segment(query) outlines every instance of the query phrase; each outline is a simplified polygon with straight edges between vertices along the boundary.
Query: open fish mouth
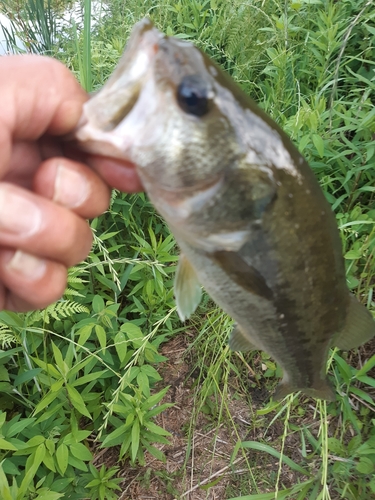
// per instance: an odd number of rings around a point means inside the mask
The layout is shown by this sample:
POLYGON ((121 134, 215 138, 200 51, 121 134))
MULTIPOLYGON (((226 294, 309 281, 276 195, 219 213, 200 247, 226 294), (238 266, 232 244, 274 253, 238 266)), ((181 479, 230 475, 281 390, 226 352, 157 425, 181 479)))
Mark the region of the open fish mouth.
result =
POLYGON ((148 19, 144 19, 136 25, 130 37, 124 54, 114 72, 99 93, 94 95, 83 107, 83 113, 76 129, 71 136, 79 144, 79 148, 91 153, 121 159, 130 160, 129 151, 134 134, 128 134, 126 128, 134 127, 135 123, 131 123, 126 127, 126 117, 130 115, 137 103, 142 88, 148 77, 148 73, 159 48, 159 42, 166 36, 158 31, 148 19))

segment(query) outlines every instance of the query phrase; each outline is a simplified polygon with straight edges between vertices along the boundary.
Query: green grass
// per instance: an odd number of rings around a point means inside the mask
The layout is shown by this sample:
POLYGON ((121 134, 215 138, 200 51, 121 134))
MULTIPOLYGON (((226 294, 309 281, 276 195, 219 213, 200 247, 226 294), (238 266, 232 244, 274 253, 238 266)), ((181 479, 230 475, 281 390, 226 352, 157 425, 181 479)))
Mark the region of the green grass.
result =
MULTIPOLYGON (((97 471, 90 463, 103 446, 118 446, 119 465, 138 466, 148 462, 145 450, 159 460, 164 460, 159 444, 171 438, 154 419, 164 406, 155 406, 164 392, 158 369, 165 360, 160 347, 186 330, 175 313, 172 284, 178 252, 166 226, 143 195, 131 196, 114 193, 109 211, 91 222, 96 242, 88 260, 70 271, 69 285, 64 299, 42 311, 22 315, 0 312, 0 462, 0 496, 6 500, 33 498, 116 498, 118 482, 114 477, 118 470, 109 465, 97 471)), ((375 175, 375 10, 373 1, 344 0, 284 1, 162 1, 111 0, 110 13, 91 31, 88 3, 84 25, 56 35, 56 43, 43 49, 66 62, 87 90, 100 88, 115 66, 134 22, 147 15, 166 33, 190 39, 217 61, 290 135, 309 162, 336 214, 342 240, 349 286, 362 302, 374 311, 375 175)), ((185 465, 194 459, 194 436, 202 414, 206 432, 224 427, 231 436, 230 454, 224 474, 208 473, 204 487, 195 490, 210 496, 210 490, 226 480, 224 498, 248 500, 282 498, 293 500, 367 499, 375 494, 375 382, 374 378, 375 358, 369 346, 349 353, 332 351, 328 373, 338 392, 338 402, 328 404, 294 395, 279 403, 269 402, 268 393, 276 385, 280 370, 265 353, 232 354, 225 344, 232 322, 206 297, 188 328, 196 333, 185 356, 194 380, 192 417, 185 429, 187 443, 185 465), (239 409, 246 411, 246 424, 238 420, 239 409)), ((48 41, 48 3, 26 3, 34 6, 33 29, 48 41), (46 22, 34 20, 44 11, 46 22)), ((175 475, 164 470, 144 472, 144 483, 156 476, 176 495, 175 475)), ((19 9, 20 1, 3 3, 25 21, 29 9, 19 9)), ((214 465, 219 456, 214 446, 210 453, 214 465)), ((55 2, 54 9, 62 9, 68 2, 55 2)))

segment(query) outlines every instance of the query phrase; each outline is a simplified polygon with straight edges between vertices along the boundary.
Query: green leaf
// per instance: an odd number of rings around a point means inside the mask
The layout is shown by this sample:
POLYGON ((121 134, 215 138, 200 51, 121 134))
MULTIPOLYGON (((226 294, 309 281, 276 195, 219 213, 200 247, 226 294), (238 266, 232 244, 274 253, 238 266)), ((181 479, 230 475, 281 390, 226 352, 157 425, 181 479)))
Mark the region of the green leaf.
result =
POLYGON ((127 340, 125 334, 121 331, 119 331, 116 335, 114 339, 114 342, 116 351, 121 363, 123 362, 126 356, 127 352, 127 340))
POLYGON ((58 380, 51 385, 50 389, 52 393, 59 392, 62 387, 64 384, 64 379, 62 378, 58 380))
POLYGON ((142 371, 142 367, 141 369, 137 376, 137 382, 139 387, 145 396, 148 397, 150 396, 150 392, 149 381, 148 376, 142 371))
POLYGON ((132 438, 130 431, 128 435, 126 438, 123 442, 120 449, 120 458, 124 457, 128 450, 130 446, 132 438))
POLYGON ((154 394, 147 399, 146 402, 142 404, 142 410, 147 410, 151 408, 161 401, 169 389, 169 385, 161 391, 155 394, 154 394))
POLYGON ((23 316, 16 313, 8 311, 1 311, 0 314, 0 322, 1 322, 9 326, 19 327, 23 327, 24 326, 22 317, 23 316))
POLYGON ((113 231, 111 232, 105 233, 100 235, 100 239, 103 241, 105 241, 111 238, 112 238, 118 234, 119 234, 119 231, 113 231))
POLYGON ((36 418, 22 418, 24 419, 12 423, 12 420, 9 422, 8 427, 6 434, 6 437, 9 438, 14 436, 23 430, 30 425, 30 426, 35 422, 36 418))
POLYGON ((54 401, 59 396, 60 392, 49 392, 37 405, 34 411, 34 413, 35 415, 42 411, 42 410, 54 401))
MULTIPOLYGON (((1 462, 4 473, 11 476, 15 476, 20 475, 20 471, 19 471, 17 466, 8 458, 8 459, 3 460, 3 462, 1 462)), ((0 468, 1 470, 1 466, 0 464, 0 468)), ((0 480, 0 484, 1 486, 1 482, 0 480)), ((1 495, 0 497, 1 499, 1 495)))
POLYGON ((366 375, 375 365, 375 353, 363 366, 360 370, 358 370, 355 376, 357 377, 360 376, 366 375))
POLYGON ((105 307, 104 301, 102 297, 98 295, 95 295, 93 298, 92 302, 92 306, 95 313, 97 314, 101 312, 105 307))
POLYGON ((371 387, 375 388, 375 379, 369 376, 365 375, 360 375, 360 376, 357 374, 356 378, 361 382, 364 384, 368 385, 371 387))
POLYGON ((78 341, 77 341, 79 345, 84 345, 89 338, 93 329, 95 325, 93 323, 91 324, 85 325, 79 329, 76 333, 78 335, 79 335, 78 341))
POLYGON ((148 377, 153 379, 154 380, 158 381, 162 379, 162 378, 155 368, 153 366, 146 364, 141 367, 141 372, 145 373, 148 377))
POLYGON ((82 471, 87 472, 88 469, 86 465, 82 460, 78 459, 70 454, 69 453, 69 457, 68 462, 71 466, 76 468, 82 471))
POLYGON ((70 450, 73 456, 83 461, 91 461, 93 458, 92 454, 90 451, 84 444, 80 443, 72 443, 70 446, 70 450))
POLYGON ((339 439, 333 437, 329 437, 331 438, 328 438, 328 448, 330 452, 331 452, 335 455, 341 457, 345 457, 345 447, 339 439))
POLYGON ((15 354, 21 351, 23 349, 20 347, 18 348, 16 348, 10 349, 6 351, 0 349, 0 359, 9 358, 15 354))
POLYGON ((16 451, 19 449, 11 443, 2 438, 0 438, 0 450, 16 451))
POLYGON ((296 471, 308 476, 310 475, 310 472, 300 466, 293 461, 287 456, 283 455, 279 452, 270 446, 266 444, 258 442, 252 441, 246 441, 241 443, 241 448, 247 448, 265 452, 281 460, 291 468, 296 471))
POLYGON ((140 420, 136 419, 133 424, 131 434, 131 459, 133 463, 135 462, 137 455, 139 446, 140 434, 140 426, 139 421, 140 420))
POLYGON ((147 421, 145 424, 146 427, 152 432, 159 435, 170 436, 172 435, 167 431, 161 427, 150 421, 147 421))
POLYGON ((45 443, 45 439, 46 440, 44 436, 40 434, 34 436, 26 442, 26 444, 28 448, 32 448, 40 445, 45 443))
POLYGON ((132 341, 133 345, 137 348, 142 346, 143 344, 143 338, 144 338, 143 334, 141 330, 138 326, 133 323, 129 322, 125 323, 121 326, 121 331, 122 331, 127 334, 128 339, 132 341))
POLYGON ((49 363, 47 363, 42 360, 35 357, 32 357, 32 359, 36 365, 40 366, 42 369, 48 373, 48 375, 53 377, 56 379, 60 379, 61 377, 61 373, 57 370, 55 366, 49 363))
POLYGON ((55 491, 61 492, 62 491, 69 486, 69 484, 73 482, 75 478, 76 477, 68 477, 70 478, 66 478, 60 479, 62 478, 57 479, 52 483, 51 488, 55 491))
POLYGON ((120 442, 124 440, 124 437, 127 432, 127 429, 122 426, 107 435, 102 444, 102 447, 108 447, 112 446, 116 444, 120 444, 120 442))
POLYGON ((223 478, 223 476, 219 476, 219 477, 206 484, 202 486, 200 486, 200 489, 204 490, 208 490, 212 487, 218 484, 223 478))
POLYGON ((10 380, 9 374, 7 369, 4 365, 0 365, 0 379, 1 383, 5 382, 9 382, 10 380))
POLYGON ((79 378, 69 385, 76 387, 81 385, 85 385, 90 382, 94 380, 101 380, 103 377, 103 375, 108 373, 108 372, 107 368, 106 370, 96 371, 91 373, 87 375, 85 375, 79 378))
POLYGON ((355 435, 349 442, 347 447, 349 455, 349 456, 354 454, 357 449, 361 444, 362 440, 361 435, 355 435))
POLYGON ((105 350, 106 346, 106 333, 104 329, 101 325, 96 325, 95 328, 95 332, 99 342, 101 349, 105 350))
POLYGON ((56 457, 57 463, 62 474, 63 476, 68 466, 68 460, 69 454, 68 447, 63 443, 58 446, 58 447, 56 451, 56 457))
POLYGON ((302 153, 303 151, 309 143, 310 141, 310 136, 308 135, 304 135, 300 140, 298 147, 299 151, 302 153))
POLYGON ((80 413, 91 419, 93 419, 92 418, 86 407, 83 399, 79 392, 72 386, 68 383, 66 386, 70 400, 72 404, 77 410, 80 413))
POLYGON ((18 386, 24 383, 27 383, 42 372, 42 368, 35 368, 24 372, 17 376, 14 380, 14 386, 18 386))
POLYGON ((371 405, 374 405, 374 401, 370 395, 370 394, 364 391, 363 390, 353 386, 350 386, 349 391, 350 389, 350 392, 358 396, 362 399, 367 402, 371 405))
POLYGON ((68 446, 72 444, 72 443, 76 443, 82 441, 88 437, 91 433, 91 431, 87 430, 88 431, 82 430, 74 430, 73 433, 68 434, 63 438, 63 442, 68 446))
POLYGON ((356 467, 357 471, 363 474, 371 474, 375 472, 375 465, 372 460, 366 457, 361 457, 360 461, 359 462, 356 467))
MULTIPOLYGON (((125 380, 129 383, 136 378, 139 372, 140 372, 140 368, 137 366, 132 366, 128 372, 128 376, 125 378, 124 376, 124 380, 125 380)), ((130 397, 129 395, 122 393, 121 395, 122 399, 130 397)))
POLYGON ((149 444, 145 439, 141 439, 142 444, 148 452, 152 455, 158 460, 159 460, 164 463, 166 462, 166 458, 164 453, 162 451, 155 447, 149 444))
MULTIPOLYGON (((44 457, 43 462, 47 468, 51 470, 52 472, 56 472, 56 469, 54 460, 51 454, 47 449, 44 457)), ((54 455, 55 457, 55 454, 54 455)))
POLYGON ((342 377, 345 383, 345 384, 349 385, 352 377, 353 376, 352 369, 346 362, 342 357, 340 357, 338 353, 335 353, 334 358, 338 365, 339 370, 342 377))
POLYGON ((320 157, 323 158, 324 156, 324 142, 322 138, 317 134, 313 134, 312 139, 315 146, 320 157))
POLYGON ((25 470, 26 472, 19 489, 18 495, 21 499, 28 489, 44 458, 46 451, 46 449, 43 443, 38 446, 35 452, 31 455, 27 461, 25 470))
POLYGON ((362 256, 362 251, 360 250, 349 250, 349 251, 345 253, 344 258, 348 260, 357 260, 361 258, 362 256))
POLYGON ((59 369, 59 370, 64 376, 64 378, 67 374, 69 370, 69 368, 63 359, 61 351, 60 351, 56 345, 52 342, 52 348, 56 364, 59 369))
POLYGON ((57 499, 62 498, 66 495, 56 492, 52 491, 49 489, 45 489, 45 491, 40 493, 41 492, 37 492, 39 493, 35 500, 59 500, 57 499))
POLYGON ((1 462, 0 465, 0 498, 3 500, 15 500, 10 488, 8 482, 7 478, 3 470, 3 462, 1 462))

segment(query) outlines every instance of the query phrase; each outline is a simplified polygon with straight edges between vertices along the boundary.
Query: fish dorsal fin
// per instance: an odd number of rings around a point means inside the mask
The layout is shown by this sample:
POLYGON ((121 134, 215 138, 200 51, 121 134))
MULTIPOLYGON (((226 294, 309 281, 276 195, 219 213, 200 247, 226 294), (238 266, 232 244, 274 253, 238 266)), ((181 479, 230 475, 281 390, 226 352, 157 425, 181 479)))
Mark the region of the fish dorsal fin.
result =
POLYGON ((350 295, 349 307, 345 325, 342 331, 338 334, 333 343, 340 349, 347 350, 358 347, 372 338, 375 334, 375 322, 371 314, 364 305, 359 302, 356 297, 350 295))
POLYGON ((184 254, 180 254, 179 260, 175 277, 174 288, 177 311, 182 322, 189 318, 194 311, 195 311, 201 300, 202 292, 200 284, 195 270, 184 254))
POLYGON ((239 325, 235 325, 230 335, 229 340, 229 346, 231 350, 236 351, 249 351, 258 349, 248 337, 243 332, 239 325))
POLYGON ((213 258, 226 274, 241 287, 253 294, 255 294, 269 300, 272 300, 273 296, 272 290, 268 286, 263 276, 253 267, 244 260, 241 255, 236 252, 226 251, 217 251, 210 254, 213 258))

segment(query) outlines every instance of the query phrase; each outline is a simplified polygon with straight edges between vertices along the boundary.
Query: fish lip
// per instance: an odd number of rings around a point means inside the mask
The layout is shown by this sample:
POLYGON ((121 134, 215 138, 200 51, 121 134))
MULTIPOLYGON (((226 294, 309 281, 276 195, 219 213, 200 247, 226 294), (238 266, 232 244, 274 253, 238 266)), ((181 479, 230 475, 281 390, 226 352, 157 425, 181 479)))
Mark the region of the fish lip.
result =
POLYGON ((129 159, 127 153, 121 147, 120 141, 110 135, 116 128, 119 122, 129 114, 129 110, 124 111, 128 105, 130 109, 138 99, 139 89, 142 81, 146 80, 155 57, 159 49, 159 44, 166 36, 155 28, 153 24, 149 19, 145 18, 135 25, 128 40, 124 53, 113 73, 98 93, 93 95, 83 106, 82 114, 78 124, 73 132, 64 139, 74 141, 79 148, 92 153, 118 158, 129 159), (112 97, 118 93, 120 97, 116 103, 112 97), (112 103, 111 107, 107 105, 108 100, 112 103))

